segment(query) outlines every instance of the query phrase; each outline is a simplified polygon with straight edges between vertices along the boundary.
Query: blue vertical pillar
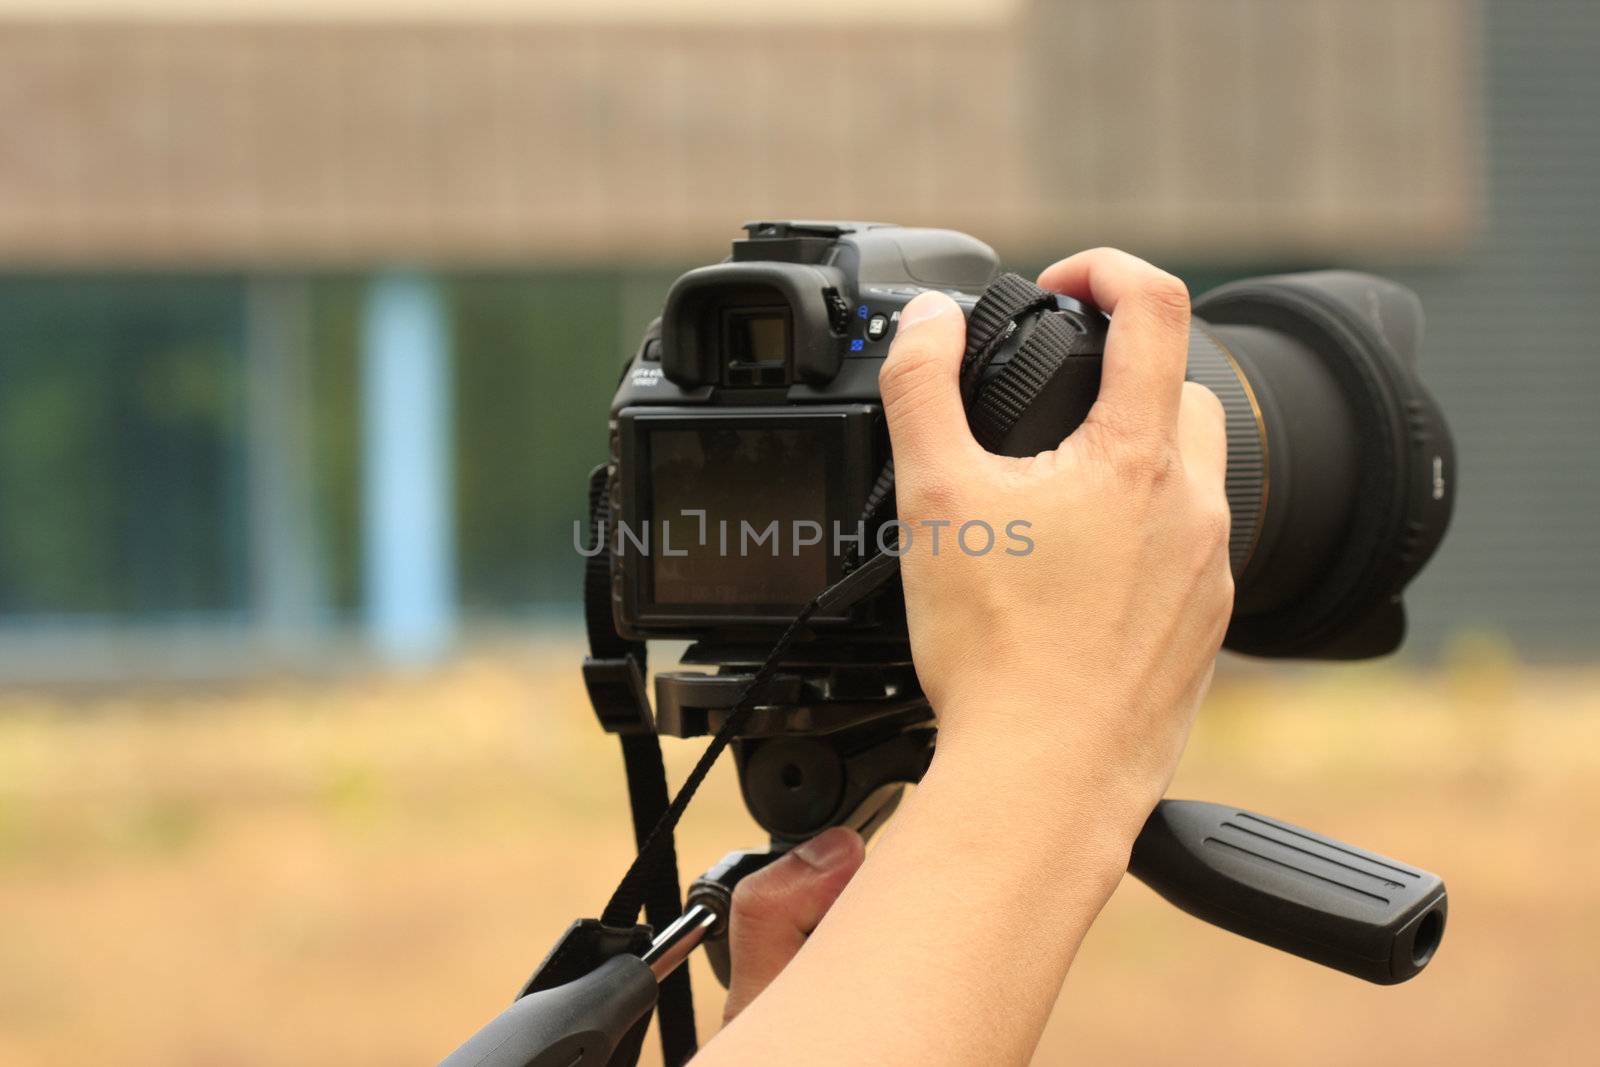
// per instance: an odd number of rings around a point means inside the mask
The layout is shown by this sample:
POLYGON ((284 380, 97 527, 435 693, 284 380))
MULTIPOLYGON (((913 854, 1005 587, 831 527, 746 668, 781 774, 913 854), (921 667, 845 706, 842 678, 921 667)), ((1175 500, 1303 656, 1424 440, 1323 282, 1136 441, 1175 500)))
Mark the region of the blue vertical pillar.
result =
POLYGON ((363 569, 367 631, 374 650, 387 661, 399 664, 425 662, 446 653, 455 635, 456 617, 452 466, 450 334, 444 297, 436 281, 416 273, 388 272, 373 279, 366 300, 362 351, 363 502, 363 569))

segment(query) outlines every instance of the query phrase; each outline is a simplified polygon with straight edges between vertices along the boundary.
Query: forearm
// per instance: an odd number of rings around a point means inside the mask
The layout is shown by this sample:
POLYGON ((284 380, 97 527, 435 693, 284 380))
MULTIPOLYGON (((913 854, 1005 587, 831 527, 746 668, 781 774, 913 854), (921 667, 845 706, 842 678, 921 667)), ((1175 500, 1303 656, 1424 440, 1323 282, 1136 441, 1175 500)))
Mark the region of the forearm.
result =
MULTIPOLYGON (((1134 810, 1108 814, 1103 792, 1043 751, 1020 754, 1003 782, 980 777, 996 761, 947 747, 897 815, 876 849, 790 966, 696 1060, 697 1065, 742 1064, 1023 1064, 1030 1058, 1076 950, 1124 870, 1138 819, 1134 810)), ((993 743, 977 737, 962 744, 993 743)))

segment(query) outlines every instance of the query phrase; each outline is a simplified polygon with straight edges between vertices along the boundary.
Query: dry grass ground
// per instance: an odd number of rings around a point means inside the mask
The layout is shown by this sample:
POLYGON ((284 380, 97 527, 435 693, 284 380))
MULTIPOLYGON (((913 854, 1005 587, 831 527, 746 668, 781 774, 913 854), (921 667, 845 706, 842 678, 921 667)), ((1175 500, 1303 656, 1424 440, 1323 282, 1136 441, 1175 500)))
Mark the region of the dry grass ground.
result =
MULTIPOLYGON (((629 836, 614 745, 588 723, 570 647, 549 642, 535 650, 485 654, 424 676, 350 678, 117 694, 0 693, 0 1065, 431 1064, 501 1004, 570 916, 593 913, 626 863, 629 836)), ((1179 914, 1130 880, 1093 931, 1039 1051, 1039 1064, 1548 1064, 1600 1062, 1600 849, 1600 672, 1520 670, 1485 648, 1429 675, 1384 668, 1230 672, 1219 682, 1174 792, 1252 806, 1443 872, 1453 891, 1449 931, 1434 968, 1406 987, 1375 988, 1224 935, 1179 914)), ((689 816, 680 853, 697 868, 756 837, 723 766, 689 816)), ((720 991, 698 970, 703 1028, 715 1018, 720 991)), ((680 775, 700 745, 670 745, 680 775)))

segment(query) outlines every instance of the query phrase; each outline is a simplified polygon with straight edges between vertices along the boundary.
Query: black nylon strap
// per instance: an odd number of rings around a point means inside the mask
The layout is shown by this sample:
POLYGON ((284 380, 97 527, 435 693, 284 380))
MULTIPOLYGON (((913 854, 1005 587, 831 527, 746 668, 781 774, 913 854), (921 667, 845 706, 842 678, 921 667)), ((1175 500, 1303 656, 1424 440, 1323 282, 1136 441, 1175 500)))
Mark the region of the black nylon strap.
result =
POLYGON ((1063 311, 1056 295, 1014 274, 1004 274, 987 289, 969 317, 967 345, 961 375, 973 436, 989 451, 1002 452, 1001 443, 1071 357, 1095 350, 1096 336, 1086 329, 1082 315, 1063 311), (1018 320, 1040 311, 1000 372, 978 389, 979 380, 1002 346, 1012 337, 1018 320))
POLYGON ((986 385, 971 413, 970 421, 975 438, 987 449, 998 452, 1002 440, 1077 350, 1086 336, 1062 315, 1047 313, 1039 318, 1023 344, 1006 365, 1003 372, 986 385))
POLYGON ((764 686, 778 667, 783 656, 819 606, 820 596, 811 600, 788 626, 761 667, 741 689, 728 716, 711 741, 660 819, 641 844, 637 855, 615 891, 602 916, 607 925, 626 924, 628 916, 636 915, 645 894, 649 871, 658 863, 657 854, 670 849, 675 826, 715 761, 748 720, 755 706, 752 695, 764 686))
POLYGON ((1013 273, 1005 273, 991 283, 969 315, 967 326, 967 345, 960 372, 962 399, 970 414, 976 397, 977 387, 982 374, 1000 348, 1011 335, 1016 321, 1031 312, 1056 307, 1055 295, 1013 273))
MULTIPOLYGON (((585 619, 591 655, 584 665, 585 680, 594 709, 604 728, 619 735, 627 783, 636 849, 640 851, 670 805, 662 752, 644 689, 646 650, 643 643, 627 641, 617 633, 610 608, 609 552, 602 547, 610 530, 606 467, 591 472, 589 491, 589 548, 595 553, 586 560, 584 580, 585 619)), ((670 834, 648 869, 641 876, 640 902, 624 917, 609 913, 602 919, 607 926, 627 928, 636 922, 641 904, 652 928, 659 933, 681 914, 681 890, 675 846, 670 834)), ((698 1051, 689 969, 681 966, 661 982, 657 1008, 663 1057, 666 1067, 679 1067, 698 1051)))

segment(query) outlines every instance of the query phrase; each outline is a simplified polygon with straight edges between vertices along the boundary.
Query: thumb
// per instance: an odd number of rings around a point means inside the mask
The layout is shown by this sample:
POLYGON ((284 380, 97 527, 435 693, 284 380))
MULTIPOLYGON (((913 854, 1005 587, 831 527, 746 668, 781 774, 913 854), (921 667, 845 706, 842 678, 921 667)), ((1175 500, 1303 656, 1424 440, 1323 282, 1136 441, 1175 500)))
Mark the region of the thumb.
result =
POLYGON ((965 319, 958 304, 944 293, 929 291, 918 296, 902 309, 893 343, 878 377, 899 478, 946 465, 959 451, 982 451, 969 430, 960 394, 959 375, 965 347, 965 319))
POLYGON ((724 1011, 724 1022, 731 1021, 789 964, 864 860, 865 846, 858 832, 845 827, 834 827, 804 843, 769 866, 739 882, 732 898, 729 934, 731 981, 724 1011))

